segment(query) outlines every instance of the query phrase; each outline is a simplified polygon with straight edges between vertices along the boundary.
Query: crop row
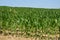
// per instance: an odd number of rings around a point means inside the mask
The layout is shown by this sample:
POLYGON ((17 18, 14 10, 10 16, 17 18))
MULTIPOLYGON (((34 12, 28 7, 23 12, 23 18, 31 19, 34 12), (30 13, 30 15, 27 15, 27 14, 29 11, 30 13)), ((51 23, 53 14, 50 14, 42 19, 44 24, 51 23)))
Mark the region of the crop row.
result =
POLYGON ((15 33, 17 29, 19 32, 25 31, 26 32, 35 32, 33 33, 41 32, 45 34, 57 34, 59 32, 60 22, 60 9, 46 9, 40 8, 42 9, 38 8, 20 8, 14 7, 16 8, 12 7, 0 7, 0 30, 2 30, 15 31, 15 33))

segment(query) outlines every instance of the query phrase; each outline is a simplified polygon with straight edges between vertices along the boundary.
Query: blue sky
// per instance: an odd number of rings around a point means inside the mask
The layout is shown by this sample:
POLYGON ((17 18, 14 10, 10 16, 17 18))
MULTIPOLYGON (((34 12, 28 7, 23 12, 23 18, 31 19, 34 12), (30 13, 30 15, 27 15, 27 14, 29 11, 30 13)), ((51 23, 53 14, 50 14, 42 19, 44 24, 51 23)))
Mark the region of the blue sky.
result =
POLYGON ((12 6, 25 7, 32 7, 45 8, 60 8, 60 0, 0 0, 0 6, 12 6))

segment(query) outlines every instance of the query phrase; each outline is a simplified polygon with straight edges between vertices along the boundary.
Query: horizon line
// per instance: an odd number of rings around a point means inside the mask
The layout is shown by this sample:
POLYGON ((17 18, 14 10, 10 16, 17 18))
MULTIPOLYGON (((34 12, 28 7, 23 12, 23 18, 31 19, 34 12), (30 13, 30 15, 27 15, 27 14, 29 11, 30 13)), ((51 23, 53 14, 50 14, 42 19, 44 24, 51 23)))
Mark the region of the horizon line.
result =
POLYGON ((0 6, 11 7, 20 7, 31 8, 39 8, 50 9, 60 9, 60 8, 57 8, 53 7, 55 8, 45 7, 38 7, 26 6, 10 6, 0 5, 0 6))

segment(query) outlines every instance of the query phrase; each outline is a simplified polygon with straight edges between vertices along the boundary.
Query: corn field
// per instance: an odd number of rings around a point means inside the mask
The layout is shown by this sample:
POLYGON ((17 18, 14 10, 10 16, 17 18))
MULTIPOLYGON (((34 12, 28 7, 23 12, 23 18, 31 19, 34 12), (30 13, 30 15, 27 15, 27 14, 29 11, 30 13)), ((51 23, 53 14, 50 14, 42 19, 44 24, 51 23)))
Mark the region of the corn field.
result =
MULTIPOLYGON (((10 7, 4 6, 0 6, 0 34, 4 35, 7 36, 5 35, 10 35, 14 36, 15 35, 17 37, 27 37, 25 38, 31 37, 35 39, 36 40, 60 40, 59 37, 60 32, 59 34, 60 28, 60 9, 51 9, 37 8, 31 8, 17 7, 10 7)), ((31 40, 33 40, 32 38, 31 40)))

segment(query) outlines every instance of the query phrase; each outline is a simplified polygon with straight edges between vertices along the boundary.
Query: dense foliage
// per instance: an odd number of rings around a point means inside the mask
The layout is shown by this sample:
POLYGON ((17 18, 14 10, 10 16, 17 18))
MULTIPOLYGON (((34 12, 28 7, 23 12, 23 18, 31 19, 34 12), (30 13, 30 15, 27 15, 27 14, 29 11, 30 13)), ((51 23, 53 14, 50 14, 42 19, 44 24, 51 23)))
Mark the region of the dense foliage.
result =
POLYGON ((41 33, 42 32, 46 34, 54 34, 58 33, 58 31, 60 24, 60 9, 51 9, 37 8, 29 8, 19 7, 21 8, 17 7, 5 7, 7 6, 3 7, 5 6, 0 6, 0 30, 5 30, 16 31, 17 29, 22 32, 24 31, 27 32, 37 32, 37 31, 41 33))

